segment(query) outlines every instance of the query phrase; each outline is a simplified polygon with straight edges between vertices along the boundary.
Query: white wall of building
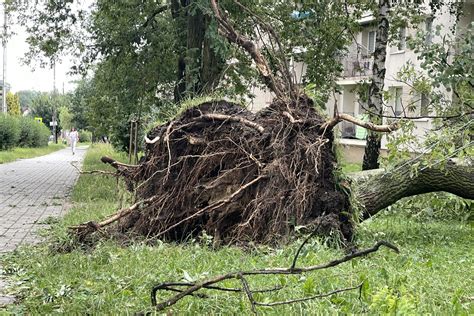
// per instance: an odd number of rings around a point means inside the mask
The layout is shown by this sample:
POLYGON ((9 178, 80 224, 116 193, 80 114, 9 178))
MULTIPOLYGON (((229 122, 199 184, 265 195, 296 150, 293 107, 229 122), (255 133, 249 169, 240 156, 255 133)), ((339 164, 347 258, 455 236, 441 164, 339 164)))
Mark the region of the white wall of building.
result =
MULTIPOLYGON (((338 110, 359 117, 364 111, 359 98, 354 90, 356 84, 368 81, 372 71, 373 60, 370 53, 374 45, 370 43, 370 39, 374 40, 372 32, 376 31, 375 19, 369 12, 360 19, 362 30, 354 36, 357 42, 351 43, 347 56, 343 61, 344 70, 338 83, 341 93, 336 96, 338 110)), ((409 62, 413 64, 416 70, 422 71, 419 60, 414 52, 407 48, 406 44, 401 49, 396 45, 392 45, 387 48, 386 65, 386 71, 384 89, 394 95, 396 88, 401 88, 401 103, 405 108, 411 104, 416 104, 416 111, 405 110, 403 115, 412 116, 420 116, 421 96, 413 94, 409 86, 397 80, 397 74, 403 66, 409 62)), ((436 18, 432 21, 433 42, 440 41, 442 37, 435 37, 434 32, 437 26, 441 27, 442 35, 447 34, 454 27, 458 36, 469 25, 473 23, 474 5, 474 0, 466 0, 464 4, 464 14, 457 23, 455 18, 444 5, 442 10, 436 14, 436 18)), ((256 97, 249 102, 249 110, 257 111, 272 103, 273 96, 269 91, 255 87, 252 91, 256 97)), ((417 137, 422 139, 427 131, 432 128, 431 119, 421 118, 414 120, 416 128, 414 132, 417 137)), ((301 63, 291 63, 297 83, 302 84, 305 72, 305 65, 301 63)), ((385 111, 385 115, 394 115, 395 99, 386 100, 387 107, 385 111)), ((331 96, 326 105, 328 116, 332 116, 334 112, 335 99, 331 96)), ((355 146, 364 146, 365 141, 357 139, 345 140, 340 141, 355 146)), ((417 29, 406 29, 405 36, 415 36, 417 29)), ((417 30, 426 30, 427 25, 424 21, 417 30)), ((382 138, 382 149, 386 148, 386 137, 382 138)), ((450 92, 445 92, 448 98, 452 96, 450 92)), ((348 126, 338 127, 348 130, 348 126)), ((426 18, 431 18, 427 11, 426 18)), ((396 1, 402 3, 407 0, 396 1)))

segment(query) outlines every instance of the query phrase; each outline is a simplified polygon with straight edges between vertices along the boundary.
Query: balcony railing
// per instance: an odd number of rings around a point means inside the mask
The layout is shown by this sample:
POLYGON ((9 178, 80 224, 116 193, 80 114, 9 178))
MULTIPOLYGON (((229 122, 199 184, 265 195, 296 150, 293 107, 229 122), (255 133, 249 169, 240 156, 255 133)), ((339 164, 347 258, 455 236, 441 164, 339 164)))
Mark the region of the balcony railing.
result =
POLYGON ((358 56, 346 56, 343 60, 343 67, 344 67, 342 75, 344 78, 353 77, 359 77, 368 76, 372 74, 373 61, 373 57, 365 57, 360 55, 358 56))
MULTIPOLYGON (((341 125, 341 137, 344 138, 355 138, 356 134, 355 125, 352 123, 346 121, 342 121, 340 127, 341 125)), ((349 112, 343 112, 352 116, 355 114, 350 112, 349 112)))

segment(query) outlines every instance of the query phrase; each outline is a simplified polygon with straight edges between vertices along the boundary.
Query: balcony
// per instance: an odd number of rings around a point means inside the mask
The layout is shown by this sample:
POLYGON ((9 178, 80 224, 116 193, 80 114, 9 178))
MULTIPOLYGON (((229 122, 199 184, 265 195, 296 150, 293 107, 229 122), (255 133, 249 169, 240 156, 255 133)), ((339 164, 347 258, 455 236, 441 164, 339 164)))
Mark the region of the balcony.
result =
POLYGON ((343 78, 349 78, 366 77, 372 75, 373 59, 374 58, 360 55, 359 56, 355 55, 349 55, 344 58, 342 62, 343 66, 343 70, 342 75, 343 78))
MULTIPOLYGON (((340 127, 341 125, 341 137, 344 138, 355 138, 356 134, 355 125, 352 123, 346 121, 342 121, 340 127)), ((354 116, 354 113, 352 112, 345 112, 345 114, 350 114, 348 115, 354 116)))

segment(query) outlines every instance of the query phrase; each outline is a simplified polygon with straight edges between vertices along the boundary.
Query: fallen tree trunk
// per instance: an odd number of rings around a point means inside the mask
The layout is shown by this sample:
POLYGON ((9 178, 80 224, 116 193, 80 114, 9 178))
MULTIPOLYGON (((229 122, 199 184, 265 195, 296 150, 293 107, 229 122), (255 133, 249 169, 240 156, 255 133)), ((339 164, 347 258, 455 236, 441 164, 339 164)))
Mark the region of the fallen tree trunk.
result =
POLYGON ((391 171, 386 172, 382 169, 366 171, 362 172, 355 176, 355 182, 353 193, 358 202, 364 207, 363 216, 364 219, 376 214, 381 210, 393 204, 402 198, 426 193, 443 191, 448 192, 467 199, 474 199, 474 167, 450 162, 443 166, 424 167, 413 174, 410 169, 411 164, 402 164, 391 171))

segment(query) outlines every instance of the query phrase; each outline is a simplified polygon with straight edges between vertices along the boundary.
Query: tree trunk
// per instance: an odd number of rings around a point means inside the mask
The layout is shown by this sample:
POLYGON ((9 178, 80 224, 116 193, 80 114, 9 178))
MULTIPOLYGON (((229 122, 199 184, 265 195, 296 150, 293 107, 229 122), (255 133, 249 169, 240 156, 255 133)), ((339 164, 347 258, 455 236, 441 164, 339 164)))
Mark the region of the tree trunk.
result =
MULTIPOLYGON (((186 62, 186 92, 192 96, 200 93, 203 84, 200 77, 202 57, 204 37, 206 29, 205 20, 202 11, 197 9, 192 14, 188 13, 187 18, 187 39, 186 62)), ((191 6, 192 1, 190 1, 191 6)))
MULTIPOLYGON (((371 122, 378 125, 382 123, 383 105, 383 93, 385 74, 386 70, 385 66, 389 27, 388 14, 390 8, 390 4, 389 0, 379 0, 378 9, 378 28, 376 34, 374 57, 374 61, 371 82, 369 89, 368 108, 371 113, 370 118, 371 122)), ((381 134, 370 130, 368 132, 365 151, 363 161, 363 170, 375 169, 379 168, 378 158, 379 158, 381 143, 381 134)))
POLYGON ((176 38, 177 38, 175 50, 178 55, 177 70, 177 79, 174 90, 174 100, 177 104, 184 98, 186 90, 185 71, 186 65, 185 61, 186 47, 186 28, 187 30, 186 16, 185 12, 182 8, 186 5, 186 0, 171 0, 171 6, 172 18, 174 19, 176 30, 176 38))
POLYGON ((391 205, 402 198, 425 193, 443 191, 455 194, 463 198, 474 199, 474 167, 448 163, 444 169, 437 167, 426 168, 411 176, 410 165, 407 164, 403 167, 397 168, 391 172, 385 172, 379 169, 361 173, 355 178, 354 193, 355 198, 361 203, 364 208, 363 218, 365 219, 377 213, 381 210, 391 205))
POLYGON ((212 91, 217 85, 224 62, 214 52, 209 39, 205 35, 211 21, 211 17, 203 13, 201 10, 193 8, 191 12, 189 9, 195 0, 173 0, 171 6, 177 29, 177 50, 179 54, 178 61, 178 74, 177 83, 175 87, 175 102, 179 102, 186 97, 191 97, 212 91))
MULTIPOLYGON (((225 61, 215 54, 210 38, 204 35, 204 39, 202 53, 201 80, 202 84, 201 91, 205 93, 211 92, 218 85, 220 77, 225 61)), ((204 16, 204 21, 207 29, 211 22, 211 16, 204 16)))

